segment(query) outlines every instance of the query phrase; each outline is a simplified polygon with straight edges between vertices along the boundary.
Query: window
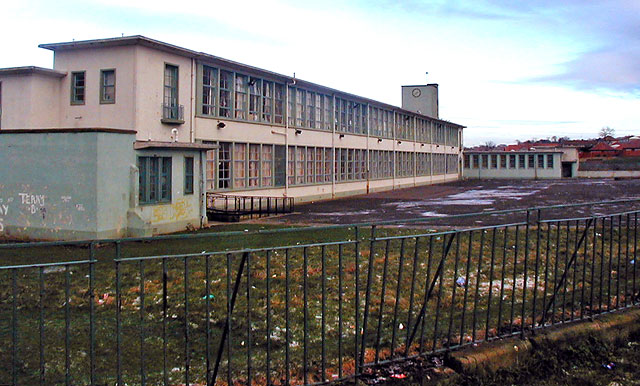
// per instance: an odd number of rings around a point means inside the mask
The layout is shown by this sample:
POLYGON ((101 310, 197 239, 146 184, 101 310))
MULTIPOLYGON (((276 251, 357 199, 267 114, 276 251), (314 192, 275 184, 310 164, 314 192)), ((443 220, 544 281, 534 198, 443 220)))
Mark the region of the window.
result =
POLYGON ((518 156, 518 168, 524 169, 525 167, 525 162, 526 158, 524 154, 522 154, 518 156))
POLYGON ((274 90, 275 90, 274 97, 274 123, 279 124, 283 124, 284 122, 283 118, 284 106, 284 86, 276 82, 274 90))
POLYGON ((139 204, 151 204, 161 202, 171 202, 171 175, 172 161, 171 157, 138 157, 139 181, 139 204))
POLYGON ((184 160, 184 194, 194 194, 194 157, 185 157, 184 160))
POLYGON ((306 92, 304 90, 296 89, 295 96, 295 125, 299 127, 305 127, 305 104, 306 100, 305 96, 306 92))
POLYGON ((506 168, 507 166, 507 160, 506 155, 499 155, 500 159, 500 167, 502 168, 506 168))
POLYGON ((497 157, 499 156, 495 154, 492 154, 491 157, 491 168, 496 169, 498 164, 497 157))
POLYGON ((72 72, 71 83, 71 104, 80 105, 85 104, 85 72, 83 71, 81 72, 72 72))
POLYGON ((215 110, 217 95, 217 69, 206 66, 203 66, 203 71, 202 106, 202 114, 207 115, 215 115, 215 110))
POLYGON ((553 154, 548 154, 547 157, 547 168, 552 169, 554 168, 554 158, 553 154))
POLYGON ((260 176, 260 144, 250 144, 249 147, 248 182, 248 187, 255 187, 259 186, 260 176))
POLYGON ((229 189, 231 186, 231 143, 220 143, 218 151, 218 189, 229 189))
POLYGON ((270 123, 272 122, 272 117, 273 113, 272 108, 273 103, 272 99, 273 95, 273 82, 263 81, 262 88, 262 121, 270 123))
POLYGON ((215 154, 216 154, 214 150, 208 150, 206 153, 206 190, 212 190, 216 188, 215 181, 215 171, 216 173, 215 164, 215 154))
POLYGON ((262 98, 262 80, 252 77, 249 80, 249 121, 260 121, 260 109, 262 106, 261 100, 262 98))
POLYGON ((531 155, 528 155, 528 168, 534 168, 535 164, 535 156, 533 154, 529 154, 531 155))
POLYGON ((479 168, 479 159, 480 155, 475 154, 474 156, 473 154, 473 168, 475 169, 479 168))
POLYGON ((115 70, 101 70, 101 76, 100 99, 100 103, 104 104, 115 103, 115 82, 116 84, 115 70))
POLYGON ((273 175, 272 171, 273 169, 273 145, 262 145, 262 156, 261 160, 262 168, 262 186, 273 186, 273 175))
POLYGON ((219 87, 220 91, 219 104, 218 116, 223 117, 231 118, 232 95, 233 81, 233 73, 226 71, 220 71, 219 87))
POLYGON ((244 188, 246 185, 246 172, 247 144, 239 143, 235 143, 233 147, 233 188, 244 188))
POLYGON ((165 64, 164 79, 163 119, 181 120, 178 102, 178 67, 173 65, 165 64))
POLYGON ((247 118, 246 112, 247 106, 247 91, 248 81, 247 76, 236 74, 235 81, 235 87, 234 110, 234 117, 238 119, 246 120, 247 118))
POLYGON ((464 157, 464 167, 466 168, 470 168, 470 156, 469 154, 465 154, 464 157))
POLYGON ((483 154, 482 157, 482 168, 487 169, 488 167, 488 156, 487 154, 483 154))
POLYGON ((516 155, 511 154, 510 156, 509 154, 509 168, 514 169, 516 168, 516 155))
POLYGON ((544 168, 544 156, 543 154, 539 154, 538 157, 538 168, 544 168))

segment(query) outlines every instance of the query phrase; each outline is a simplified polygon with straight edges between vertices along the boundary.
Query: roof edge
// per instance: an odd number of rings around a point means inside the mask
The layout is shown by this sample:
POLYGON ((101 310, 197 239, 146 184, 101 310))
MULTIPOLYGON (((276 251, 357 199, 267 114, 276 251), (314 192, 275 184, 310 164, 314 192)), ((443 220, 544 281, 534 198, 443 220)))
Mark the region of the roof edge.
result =
POLYGON ((43 75, 60 78, 64 77, 68 74, 65 72, 55 70, 41 67, 33 66, 22 66, 18 67, 0 68, 0 75, 27 75, 38 74, 43 75))

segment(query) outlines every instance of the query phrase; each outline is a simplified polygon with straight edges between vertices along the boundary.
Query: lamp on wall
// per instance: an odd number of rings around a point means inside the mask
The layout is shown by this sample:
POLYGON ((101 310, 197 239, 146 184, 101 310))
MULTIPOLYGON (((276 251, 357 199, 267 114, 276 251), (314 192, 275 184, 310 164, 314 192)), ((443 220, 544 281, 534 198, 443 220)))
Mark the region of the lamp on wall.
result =
POLYGON ((381 143, 383 141, 382 138, 378 138, 378 143, 381 143))
POLYGON ((340 134, 339 137, 340 139, 344 138, 345 135, 344 134, 340 134))
POLYGON ((402 144, 402 141, 398 141, 397 143, 398 145, 402 144))
POLYGON ((423 143, 422 142, 421 147, 424 147, 426 145, 423 143))
POLYGON ((217 124, 217 128, 220 129, 222 129, 226 127, 226 124, 223 122, 218 122, 217 124))
POLYGON ((302 130, 298 129, 296 129, 295 132, 296 135, 298 135, 302 133, 302 130))

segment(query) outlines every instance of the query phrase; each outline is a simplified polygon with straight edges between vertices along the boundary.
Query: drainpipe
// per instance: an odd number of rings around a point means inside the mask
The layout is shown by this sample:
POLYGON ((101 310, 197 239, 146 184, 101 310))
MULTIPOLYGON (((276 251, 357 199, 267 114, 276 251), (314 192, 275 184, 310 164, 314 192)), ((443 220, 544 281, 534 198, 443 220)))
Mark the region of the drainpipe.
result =
POLYGON ((335 198, 335 192, 336 172, 336 168, 339 172, 340 166, 336 164, 337 160, 336 153, 335 139, 336 129, 336 119, 335 115, 336 103, 336 98, 334 93, 332 96, 332 105, 331 118, 332 134, 331 139, 332 139, 331 143, 332 149, 332 183, 331 190, 332 198, 335 198))
POLYGON ((194 70, 195 58, 191 58, 191 77, 190 81, 191 85, 190 94, 190 107, 191 115, 189 120, 190 138, 190 142, 193 143, 195 142, 194 126, 195 114, 195 86, 196 88, 195 81, 194 70))
MULTIPOLYGON (((285 105, 284 109, 285 123, 285 191, 284 196, 288 197, 289 182, 288 167, 289 163, 288 154, 289 154, 288 149, 289 125, 289 94, 288 90, 290 85, 296 85, 295 71, 293 77, 292 83, 286 82, 285 95, 285 105)), ((294 172, 295 170, 295 163, 294 165, 294 172)))
POLYGON ((199 204, 200 218, 200 228, 202 228, 207 221, 206 212, 206 203, 207 197, 206 193, 205 172, 203 156, 204 151, 201 150, 199 153, 199 164, 200 172, 199 185, 201 197, 199 204))

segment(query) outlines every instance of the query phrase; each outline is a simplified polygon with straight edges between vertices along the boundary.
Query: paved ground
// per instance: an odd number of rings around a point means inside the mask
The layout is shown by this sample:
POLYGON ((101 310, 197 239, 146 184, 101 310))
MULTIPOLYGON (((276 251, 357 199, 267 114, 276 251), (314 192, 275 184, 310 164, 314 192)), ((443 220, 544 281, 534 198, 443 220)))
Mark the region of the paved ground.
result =
MULTIPOLYGON (((472 225, 488 224, 494 221, 520 221, 518 216, 487 216, 483 218, 449 219, 445 217, 456 214, 572 203, 589 202, 633 198, 640 198, 640 179, 615 180, 611 179, 564 179, 560 180, 469 180, 450 183, 390 191, 307 204, 298 206, 295 213, 260 221, 271 223, 306 224, 342 224, 414 218, 432 218, 436 225, 472 225), (443 219, 434 219, 445 215, 443 219)), ((544 215, 556 218, 567 218, 595 214, 615 213, 632 208, 640 208, 639 204, 626 204, 578 207, 565 210, 555 210, 544 215)))

